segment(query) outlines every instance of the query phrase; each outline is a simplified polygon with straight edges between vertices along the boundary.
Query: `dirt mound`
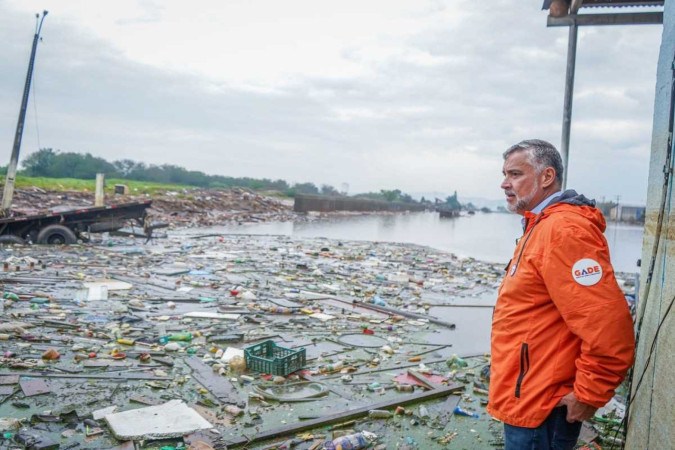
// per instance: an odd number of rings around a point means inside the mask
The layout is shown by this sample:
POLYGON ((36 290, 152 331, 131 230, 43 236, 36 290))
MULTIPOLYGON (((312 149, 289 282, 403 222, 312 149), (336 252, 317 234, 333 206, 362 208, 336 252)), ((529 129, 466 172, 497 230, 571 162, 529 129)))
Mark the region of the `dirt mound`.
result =
MULTIPOLYGON (((226 190, 202 189, 171 191, 149 195, 106 195, 106 204, 116 204, 140 201, 151 199, 153 203, 148 212, 151 220, 165 222, 175 226, 209 226, 239 222, 285 221, 292 220, 296 216, 292 209, 292 203, 256 193, 247 189, 235 188, 226 190)), ((15 214, 30 215, 73 209, 93 205, 94 196, 93 192, 69 191, 45 191, 38 188, 16 190, 12 208, 15 214)))

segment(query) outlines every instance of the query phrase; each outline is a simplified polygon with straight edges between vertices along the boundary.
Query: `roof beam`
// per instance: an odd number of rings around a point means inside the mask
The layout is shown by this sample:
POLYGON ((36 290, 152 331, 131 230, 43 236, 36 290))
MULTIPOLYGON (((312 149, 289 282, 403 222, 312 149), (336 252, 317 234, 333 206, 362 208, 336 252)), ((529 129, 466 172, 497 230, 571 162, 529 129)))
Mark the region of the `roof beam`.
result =
POLYGON ((642 12, 639 13, 591 14, 571 14, 567 16, 558 18, 549 16, 547 19, 547 27, 564 26, 569 26, 575 23, 579 26, 618 25, 640 25, 663 24, 663 12, 642 12))

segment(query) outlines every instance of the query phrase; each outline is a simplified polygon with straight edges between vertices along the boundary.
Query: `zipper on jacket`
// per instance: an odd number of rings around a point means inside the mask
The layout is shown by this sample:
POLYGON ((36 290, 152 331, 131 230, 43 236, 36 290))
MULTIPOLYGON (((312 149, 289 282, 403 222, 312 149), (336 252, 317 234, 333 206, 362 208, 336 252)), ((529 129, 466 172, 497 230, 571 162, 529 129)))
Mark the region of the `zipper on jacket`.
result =
POLYGON ((514 276, 515 274, 523 254, 526 245, 535 227, 543 217, 543 213, 540 213, 537 218, 532 227, 525 237, 525 239, 515 262, 512 266, 510 272, 510 276, 514 276))
POLYGON ((516 383, 515 392, 515 397, 520 399, 522 381, 529 370, 529 352, 527 343, 522 343, 521 347, 520 360, 520 372, 516 383))

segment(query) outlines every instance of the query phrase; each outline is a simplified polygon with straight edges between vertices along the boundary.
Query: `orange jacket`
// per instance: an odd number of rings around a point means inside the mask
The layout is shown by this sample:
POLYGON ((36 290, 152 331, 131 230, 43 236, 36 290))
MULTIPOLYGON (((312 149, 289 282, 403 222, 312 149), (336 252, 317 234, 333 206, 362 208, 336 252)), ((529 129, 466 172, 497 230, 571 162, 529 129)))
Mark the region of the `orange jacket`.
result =
POLYGON ((626 300, 616 281, 610 261, 608 247, 604 237, 605 221, 600 211, 593 207, 594 203, 572 191, 567 191, 536 216, 528 212, 525 217, 528 221, 524 235, 519 241, 500 287, 493 318, 491 345, 492 356, 488 411, 494 417, 510 425, 533 428, 541 424, 563 396, 573 391, 580 402, 602 408, 612 397, 615 389, 624 378, 634 358, 634 339, 632 322, 626 300))

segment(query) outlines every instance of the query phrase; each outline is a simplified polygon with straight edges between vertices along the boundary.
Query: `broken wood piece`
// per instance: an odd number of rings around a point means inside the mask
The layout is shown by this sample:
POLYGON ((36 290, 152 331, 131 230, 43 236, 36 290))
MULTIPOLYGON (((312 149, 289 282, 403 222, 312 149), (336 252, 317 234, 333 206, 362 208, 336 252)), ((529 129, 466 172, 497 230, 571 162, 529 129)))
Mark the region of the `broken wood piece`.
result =
POLYGON ((192 377, 203 386, 222 403, 238 403, 241 399, 238 392, 231 383, 229 379, 223 377, 214 372, 212 367, 206 364, 198 357, 192 356, 184 361, 193 371, 192 377))
POLYGON ((29 397, 48 393, 52 392, 49 386, 44 380, 32 378, 22 378, 19 382, 21 389, 26 397, 29 397))
POLYGON ((443 386, 443 385, 435 382, 431 379, 418 371, 413 369, 408 369, 408 374, 414 378, 422 384, 429 389, 437 389, 443 386))

